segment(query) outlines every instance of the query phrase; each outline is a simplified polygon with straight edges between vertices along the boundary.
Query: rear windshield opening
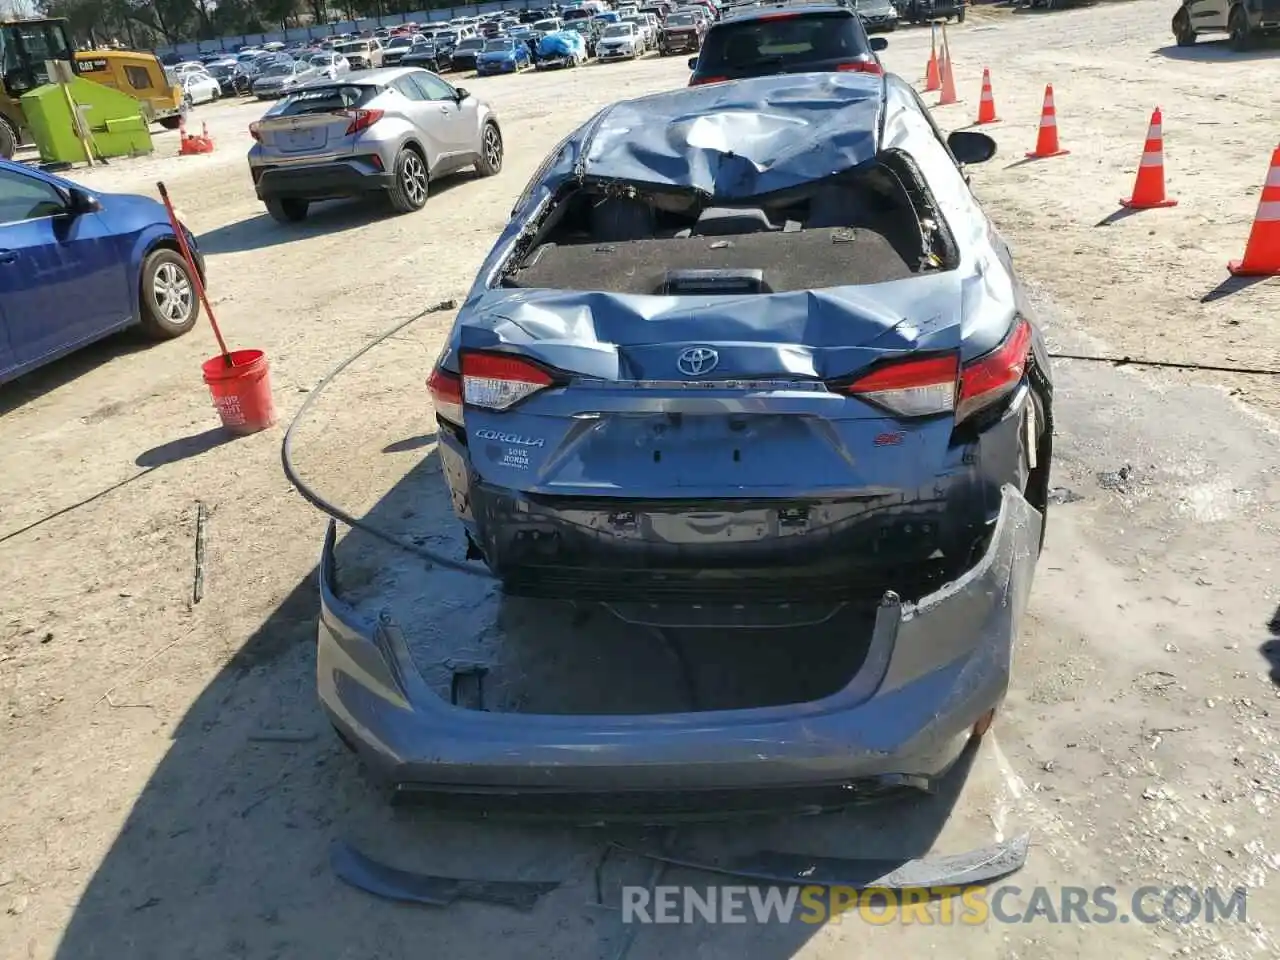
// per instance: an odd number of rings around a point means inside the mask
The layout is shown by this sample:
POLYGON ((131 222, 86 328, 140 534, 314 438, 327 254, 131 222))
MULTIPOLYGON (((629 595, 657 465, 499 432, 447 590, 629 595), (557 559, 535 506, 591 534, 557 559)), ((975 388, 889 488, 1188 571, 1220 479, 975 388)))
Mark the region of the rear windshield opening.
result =
POLYGON ((376 94, 376 88, 367 86, 347 85, 338 85, 312 88, 296 93, 280 107, 276 116, 294 116, 330 112, 361 107, 376 94))
POLYGON ((785 191, 720 205, 689 191, 632 191, 609 184, 588 184, 572 191, 553 207, 525 248, 508 266, 502 282, 507 286, 654 295, 674 294, 673 276, 691 271, 715 271, 727 278, 750 278, 756 292, 767 293, 888 282, 955 266, 955 247, 915 166, 901 151, 888 150, 856 168, 785 191))
POLYGON ((775 20, 755 20, 721 26, 709 32, 699 58, 699 68, 702 72, 719 68, 746 69, 767 64, 785 65, 820 60, 851 59, 870 52, 855 24, 856 16, 832 13, 788 17, 775 20))

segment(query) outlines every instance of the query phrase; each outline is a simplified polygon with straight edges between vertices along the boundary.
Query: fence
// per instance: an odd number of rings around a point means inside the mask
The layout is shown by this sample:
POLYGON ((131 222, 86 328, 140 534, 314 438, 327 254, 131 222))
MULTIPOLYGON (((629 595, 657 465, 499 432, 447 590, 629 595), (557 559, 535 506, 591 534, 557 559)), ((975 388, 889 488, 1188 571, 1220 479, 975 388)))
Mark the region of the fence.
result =
POLYGON ((521 10, 542 6, 537 0, 489 0, 487 2, 355 20, 313 25, 259 34, 249 34, 156 47, 155 52, 159 57, 173 53, 185 58, 213 52, 231 52, 243 45, 257 46, 265 43, 319 40, 332 35, 372 30, 381 27, 393 27, 404 22, 418 22, 447 21, 457 17, 474 16, 506 10, 521 10))

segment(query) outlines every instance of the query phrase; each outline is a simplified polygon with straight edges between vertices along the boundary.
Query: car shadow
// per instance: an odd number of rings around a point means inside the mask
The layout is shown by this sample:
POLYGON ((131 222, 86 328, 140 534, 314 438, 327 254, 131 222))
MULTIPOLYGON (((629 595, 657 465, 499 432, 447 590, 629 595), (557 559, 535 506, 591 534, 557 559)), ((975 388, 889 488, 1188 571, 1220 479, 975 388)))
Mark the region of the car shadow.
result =
POLYGON ((1275 58, 1280 52, 1280 42, 1273 40, 1262 40, 1255 49, 1245 52, 1238 52, 1231 49, 1229 38, 1212 41, 1200 41, 1190 47, 1182 47, 1172 44, 1154 49, 1152 53, 1172 60, 1205 62, 1224 61, 1245 61, 1275 58))
MULTIPOLYGON (((401 216, 391 212, 381 197, 317 201, 311 205, 306 219, 298 223, 279 223, 265 213, 223 226, 199 235, 197 239, 201 251, 207 256, 264 249, 312 237, 336 234, 365 226, 375 219, 401 216)), ((473 171, 466 171, 447 176, 431 183, 427 211, 432 199, 479 177, 473 171)))
POLYGON ((118 332, 0 386, 0 416, 11 413, 51 392, 69 384, 106 363, 155 346, 155 342, 145 338, 135 327, 118 332))
MULTIPOLYGON (((55 955, 60 960, 106 957, 150 958, 401 957, 417 955, 425 943, 458 960, 525 954, 511 943, 539 943, 536 953, 577 960, 621 955, 628 936, 649 940, 649 948, 677 937, 669 956, 734 956, 758 960, 790 959, 822 926, 812 922, 645 927, 623 926, 617 909, 621 884, 644 884, 654 868, 647 859, 615 852, 600 866, 610 843, 655 851, 661 833, 641 827, 583 827, 445 818, 422 808, 390 806, 385 793, 365 779, 361 763, 333 734, 315 699, 317 579, 312 569, 248 638, 221 637, 239 647, 172 729, 168 746, 79 899, 55 955), (405 908, 343 886, 328 867, 330 845, 338 838, 400 868, 453 877, 564 880, 528 914, 497 906, 461 903, 447 908, 405 908), (603 905, 591 903, 593 887, 603 892, 603 905)), ((581 657, 567 654, 566 618, 529 601, 504 602, 492 581, 432 569, 356 531, 339 542, 338 563, 343 595, 376 599, 398 580, 400 601, 427 613, 419 628, 415 658, 428 680, 439 657, 500 638, 522 649, 522 670, 536 652, 542 660, 536 679, 574 685, 581 657)), ((974 760, 970 750, 934 793, 809 817, 767 817, 743 823, 680 826, 672 851, 706 862, 769 848, 806 854, 906 861, 932 850, 952 816, 974 760)), ((364 516, 365 521, 461 559, 461 543, 434 451, 430 451, 364 516)), ((619 652, 618 686, 628 686, 626 674, 677 670, 657 659, 636 661, 621 623, 601 613, 579 628, 578 646, 619 652)), ((713 884, 714 878, 673 867, 664 883, 713 884)))
POLYGON ((263 249, 312 237, 339 233, 364 226, 373 219, 391 215, 385 206, 376 199, 356 199, 318 202, 312 205, 305 220, 298 223, 279 223, 265 213, 211 230, 198 236, 197 242, 204 255, 214 255, 263 249))

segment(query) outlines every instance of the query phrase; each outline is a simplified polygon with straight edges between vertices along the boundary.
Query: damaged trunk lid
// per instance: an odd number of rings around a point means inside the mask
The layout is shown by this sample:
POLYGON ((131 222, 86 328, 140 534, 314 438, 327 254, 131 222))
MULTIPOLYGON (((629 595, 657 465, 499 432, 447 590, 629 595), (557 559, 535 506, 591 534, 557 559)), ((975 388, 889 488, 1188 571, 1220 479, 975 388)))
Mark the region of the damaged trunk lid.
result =
POLYGON ((880 497, 901 494, 924 462, 944 466, 953 424, 951 415, 901 417, 880 401, 884 395, 848 389, 863 375, 904 358, 958 357, 960 334, 959 305, 959 285, 953 273, 894 283, 769 295, 661 297, 532 290, 486 293, 460 329, 459 345, 468 395, 465 427, 473 467, 483 481, 524 492, 564 496, 626 495, 638 498, 696 498, 701 496, 880 497), (473 401, 502 377, 524 378, 519 401, 495 409, 473 401))

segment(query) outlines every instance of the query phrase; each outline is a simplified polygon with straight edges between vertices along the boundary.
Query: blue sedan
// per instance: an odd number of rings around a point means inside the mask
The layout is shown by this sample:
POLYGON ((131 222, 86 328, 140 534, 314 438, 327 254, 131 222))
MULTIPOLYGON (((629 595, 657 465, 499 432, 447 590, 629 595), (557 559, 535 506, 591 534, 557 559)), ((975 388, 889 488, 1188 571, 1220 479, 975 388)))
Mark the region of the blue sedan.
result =
POLYGON ((477 57, 476 68, 478 76, 517 72, 521 69, 532 65, 532 57, 528 46, 524 41, 508 37, 501 37, 487 40, 483 49, 477 57))
MULTIPOLYGON (((154 339, 174 338, 192 329, 199 315, 199 298, 163 204, 136 194, 94 194, 69 181, 17 163, 0 161, 0 383, 9 380, 135 323, 154 339)), ((200 258, 190 231, 186 231, 193 255, 200 258)), ((203 278, 203 262, 197 260, 203 278)))

